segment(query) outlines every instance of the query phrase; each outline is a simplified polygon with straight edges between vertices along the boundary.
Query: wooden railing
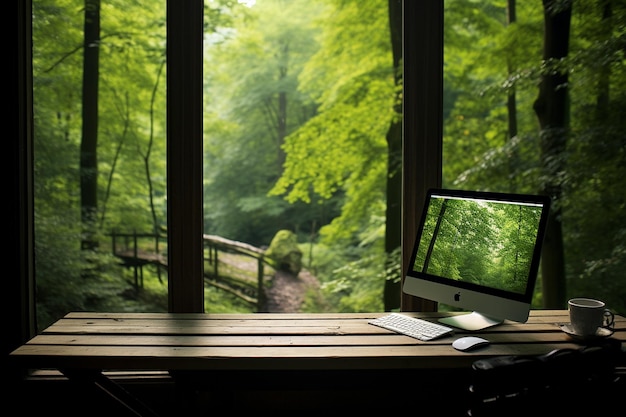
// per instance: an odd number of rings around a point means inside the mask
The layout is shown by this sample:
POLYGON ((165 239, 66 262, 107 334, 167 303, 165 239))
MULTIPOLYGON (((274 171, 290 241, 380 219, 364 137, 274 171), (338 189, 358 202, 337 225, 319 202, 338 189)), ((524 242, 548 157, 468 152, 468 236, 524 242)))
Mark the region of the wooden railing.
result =
MULTIPOLYGON (((257 306, 257 310, 261 310, 264 303, 264 297, 263 285, 266 260, 264 256, 265 251, 261 249, 246 243, 230 240, 219 236, 203 234, 204 250, 204 259, 205 261, 204 274, 206 278, 214 280, 213 285, 231 293, 236 296, 248 302, 257 306), (237 280, 226 285, 220 282, 226 274, 220 274, 219 268, 220 264, 219 257, 220 253, 242 255, 256 259, 256 287, 253 292, 256 296, 247 294, 246 289, 251 288, 246 285, 247 281, 237 280)), ((225 266, 228 262, 222 262, 225 266)), ((235 265, 234 270, 238 269, 235 265)))
MULTIPOLYGON (((203 238, 204 246, 204 272, 205 280, 211 285, 229 293, 255 306, 260 311, 264 303, 264 296, 263 285, 266 264, 271 265, 265 258, 265 251, 249 244, 228 239, 218 236, 204 234, 203 238), (251 280, 248 276, 249 262, 233 262, 233 259, 241 259, 242 256, 253 258, 253 276, 251 280), (235 258, 228 259, 229 255, 236 255, 235 258)), ((133 232, 129 233, 114 232, 110 233, 112 239, 112 251, 115 256, 121 259, 124 266, 134 268, 135 289, 143 288, 143 265, 156 265, 158 277, 161 282, 161 270, 167 271, 167 236, 158 234, 133 232)))
POLYGON ((134 285, 136 290, 143 287, 143 266, 150 264, 156 266, 158 279, 162 283, 161 270, 167 270, 167 256, 166 252, 162 250, 163 244, 166 246, 167 236, 151 233, 141 233, 134 231, 131 233, 124 233, 113 231, 110 235, 112 239, 112 254, 121 259, 123 266, 134 269, 134 285))

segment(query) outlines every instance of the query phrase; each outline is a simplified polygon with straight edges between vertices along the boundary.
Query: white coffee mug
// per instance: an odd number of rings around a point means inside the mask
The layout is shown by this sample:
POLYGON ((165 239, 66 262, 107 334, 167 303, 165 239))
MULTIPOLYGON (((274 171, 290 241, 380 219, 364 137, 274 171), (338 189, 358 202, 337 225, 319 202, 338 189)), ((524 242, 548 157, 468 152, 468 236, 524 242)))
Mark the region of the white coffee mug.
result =
POLYGON ((594 336, 600 327, 610 328, 614 322, 614 314, 608 309, 603 301, 589 298, 573 298, 568 301, 568 307, 570 319, 570 324, 573 330, 578 336, 587 337, 594 336))

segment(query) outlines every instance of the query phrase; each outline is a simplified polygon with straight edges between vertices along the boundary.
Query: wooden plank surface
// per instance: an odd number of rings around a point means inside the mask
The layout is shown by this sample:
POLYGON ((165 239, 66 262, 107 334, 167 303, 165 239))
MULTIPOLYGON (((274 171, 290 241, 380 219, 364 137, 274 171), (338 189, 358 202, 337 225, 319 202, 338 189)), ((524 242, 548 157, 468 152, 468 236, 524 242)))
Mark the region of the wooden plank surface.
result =
MULTIPOLYGON (((68 314, 12 353, 11 357, 24 367, 55 369, 188 370, 376 369, 437 369, 467 367, 480 358, 499 355, 538 355, 562 348, 578 349, 582 346, 561 330, 559 326, 569 321, 567 310, 535 310, 526 323, 507 322, 484 330, 478 334, 491 342, 489 346, 469 353, 456 351, 451 345, 453 340, 469 333, 458 330, 453 334, 433 341, 424 342, 368 324, 367 320, 386 313, 312 314, 238 314, 106 313, 73 312, 68 314)), ((626 342, 626 318, 617 316, 614 338, 626 342)), ((406 313, 433 320, 452 313, 406 313)))

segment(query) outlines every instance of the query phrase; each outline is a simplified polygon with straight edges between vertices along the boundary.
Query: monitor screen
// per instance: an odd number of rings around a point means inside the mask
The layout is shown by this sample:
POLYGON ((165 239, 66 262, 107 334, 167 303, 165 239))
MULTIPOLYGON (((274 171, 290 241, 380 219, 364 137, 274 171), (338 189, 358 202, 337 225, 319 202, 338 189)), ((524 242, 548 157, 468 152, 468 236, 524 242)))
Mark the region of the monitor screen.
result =
POLYGON ((478 330, 500 323, 505 319, 520 322, 527 321, 534 291, 550 202, 547 196, 455 190, 432 189, 428 191, 413 250, 403 287, 405 293, 438 302, 460 310, 473 311, 469 314, 456 314, 440 319, 442 323, 468 330, 478 330))

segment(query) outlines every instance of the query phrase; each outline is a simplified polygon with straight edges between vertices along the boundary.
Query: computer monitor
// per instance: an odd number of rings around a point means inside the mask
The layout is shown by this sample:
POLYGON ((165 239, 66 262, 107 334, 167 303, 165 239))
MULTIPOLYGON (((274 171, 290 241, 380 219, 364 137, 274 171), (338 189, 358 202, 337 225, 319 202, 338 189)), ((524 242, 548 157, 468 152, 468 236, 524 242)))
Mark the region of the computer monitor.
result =
POLYGON ((450 315, 439 320, 445 324, 471 331, 480 330, 509 320, 526 323, 529 315, 538 269, 550 204, 550 199, 546 196, 458 190, 430 189, 427 194, 412 254, 403 286, 404 293, 438 302, 468 313, 450 315))

